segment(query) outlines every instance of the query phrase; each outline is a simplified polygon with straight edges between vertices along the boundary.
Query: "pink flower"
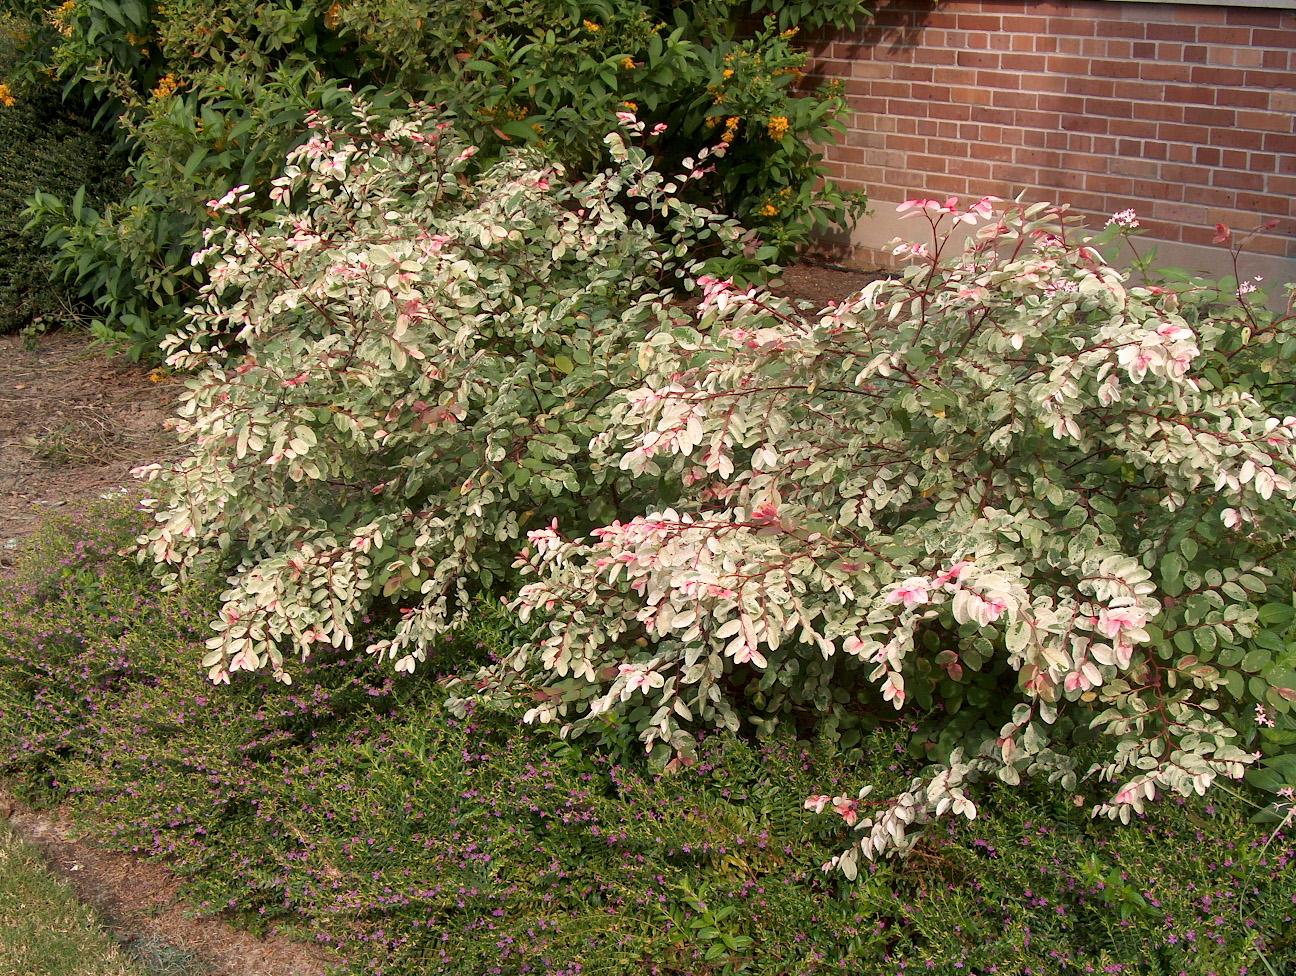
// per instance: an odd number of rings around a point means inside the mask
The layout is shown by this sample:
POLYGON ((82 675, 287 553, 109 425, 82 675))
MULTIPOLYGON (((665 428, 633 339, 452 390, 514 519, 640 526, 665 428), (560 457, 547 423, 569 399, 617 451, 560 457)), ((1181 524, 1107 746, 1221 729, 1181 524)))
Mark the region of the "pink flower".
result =
POLYGON ((637 691, 647 693, 650 689, 663 686, 664 682, 663 676, 651 669, 640 665, 626 664, 621 664, 618 669, 619 676, 626 679, 621 692, 622 701, 626 700, 637 691))
POLYGON ((821 814, 826 807, 832 802, 832 798, 826 795, 815 795, 806 799, 804 803, 804 809, 811 811, 816 814, 821 814))
POLYGON ((636 122, 637 118, 633 112, 625 111, 616 112, 616 117, 621 124, 630 125, 636 122))
POLYGON ((930 581, 923 577, 912 577, 903 581, 887 594, 886 601, 891 604, 903 604, 906 608, 925 603, 929 600, 930 581))
POLYGON ((1114 214, 1107 222, 1109 226, 1113 224, 1117 226, 1129 229, 1137 229, 1140 225, 1136 214, 1133 209, 1124 209, 1114 214))
POLYGON ((1226 225, 1218 222, 1215 226, 1215 234, 1212 239, 1212 243, 1217 244, 1226 245, 1230 243, 1231 239, 1231 229, 1226 225))
POLYGON ((936 575, 934 581, 936 585, 945 585, 957 581, 966 568, 973 564, 968 561, 964 560, 956 563, 947 569, 936 575))
POLYGON ((1104 636, 1111 639, 1117 638, 1128 631, 1137 631, 1142 629, 1147 620, 1147 611, 1135 606, 1114 608, 1106 608, 1101 611, 1096 621, 1096 630, 1104 636))
POLYGON ((974 593, 970 614, 973 620, 983 626, 997 621, 1007 608, 1007 602, 998 597, 987 598, 974 593))
POLYGON ((703 288, 703 305, 711 305, 720 297, 733 291, 735 287, 730 279, 719 279, 709 275, 703 275, 698 278, 698 284, 703 288))
POLYGON ((858 800, 843 796, 833 798, 832 802, 834 811, 841 816, 848 826, 854 826, 859 818, 858 810, 859 804, 858 800))
POLYGON ((669 128, 666 123, 658 123, 652 127, 651 133, 654 135, 659 135, 665 133, 669 128))

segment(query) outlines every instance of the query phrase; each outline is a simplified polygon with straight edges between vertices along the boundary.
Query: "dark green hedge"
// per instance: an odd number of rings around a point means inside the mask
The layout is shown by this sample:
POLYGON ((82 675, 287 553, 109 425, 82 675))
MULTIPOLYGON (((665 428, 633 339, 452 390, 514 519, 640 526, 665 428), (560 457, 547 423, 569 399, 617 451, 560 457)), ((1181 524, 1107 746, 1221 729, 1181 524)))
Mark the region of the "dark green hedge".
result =
MULTIPOLYGON (((90 129, 87 121, 61 102, 57 85, 51 82, 41 86, 12 83, 14 105, 0 105, 0 333, 10 332, 64 306, 69 300, 61 284, 52 280, 51 262, 38 233, 25 233, 22 214, 28 198, 38 189, 69 198, 84 184, 90 196, 98 199, 110 193, 120 177, 121 165, 112 158, 109 143, 90 129)), ((14 69, 13 20, 0 17, 0 30, 9 35, 0 39, 0 83, 12 77, 14 69)))

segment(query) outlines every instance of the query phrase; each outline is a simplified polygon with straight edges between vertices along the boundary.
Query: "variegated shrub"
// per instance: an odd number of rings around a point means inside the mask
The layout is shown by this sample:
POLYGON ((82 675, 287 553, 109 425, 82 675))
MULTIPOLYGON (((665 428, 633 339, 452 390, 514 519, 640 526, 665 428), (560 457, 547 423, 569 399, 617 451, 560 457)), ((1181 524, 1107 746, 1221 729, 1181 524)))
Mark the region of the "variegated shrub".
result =
POLYGON ((285 656, 307 656, 316 645, 350 648, 364 619, 390 611, 394 618, 376 649, 410 671, 432 642, 461 623, 475 599, 507 577, 523 531, 558 517, 593 526, 616 516, 615 500, 636 504, 630 477, 588 456, 587 445, 609 423, 615 391, 632 384, 638 343, 674 314, 670 297, 699 248, 721 254, 742 235, 732 222, 679 201, 672 192, 707 169, 703 159, 669 183, 635 144, 644 126, 627 115, 608 143, 614 166, 594 178, 574 183, 530 151, 469 177, 473 151, 433 109, 381 117, 357 99, 352 119, 312 118, 312 137, 291 154, 270 195, 278 210, 252 221, 253 194, 241 187, 209 205, 217 222, 194 261, 208 263, 211 276, 182 331, 165 342, 171 366, 192 371, 176 428, 189 451, 176 462, 142 471, 157 482, 156 523, 139 544, 168 582, 205 565, 229 570, 229 586, 204 665, 217 682, 237 671, 268 670, 286 681, 285 656))
POLYGON ((633 475, 681 485, 670 501, 590 533, 536 528, 516 566, 531 577, 514 603, 537 636, 476 681, 571 734, 629 727, 654 754, 688 761, 698 726, 759 727, 798 713, 843 726, 906 709, 932 763, 897 797, 813 796, 808 808, 835 811, 857 834, 836 865, 853 877, 858 859, 908 847, 922 824, 945 813, 975 817, 971 781, 1042 776, 1073 790, 1085 770, 1076 752, 1099 749, 1091 776, 1110 787, 1094 812, 1126 820, 1161 792, 1202 792, 1220 777, 1239 777, 1257 758, 1258 725, 1288 718, 1296 693, 1291 632, 1296 440, 1292 322, 1247 303, 1245 288, 1228 304, 1201 289, 1142 286, 1111 263, 1065 208, 917 200, 900 208, 930 225, 929 240, 897 245, 909 267, 811 318, 772 296, 706 278, 701 315, 690 327, 657 330, 640 348, 647 381, 621 399, 592 449, 633 475))

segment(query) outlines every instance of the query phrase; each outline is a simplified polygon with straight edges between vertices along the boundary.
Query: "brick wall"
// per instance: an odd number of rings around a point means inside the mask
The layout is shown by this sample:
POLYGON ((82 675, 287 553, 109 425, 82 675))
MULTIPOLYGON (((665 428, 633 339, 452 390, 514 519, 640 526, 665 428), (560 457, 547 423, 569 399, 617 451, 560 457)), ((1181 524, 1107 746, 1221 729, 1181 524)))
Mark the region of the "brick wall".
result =
POLYGON ((1133 206, 1149 236, 1160 240, 1163 259, 1212 271, 1220 250, 1209 246, 1216 222, 1247 229, 1276 216, 1280 227, 1252 242, 1266 271, 1296 277, 1296 10, 1134 2, 991 0, 949 0, 939 5, 901 0, 883 6, 874 22, 858 34, 811 42, 812 68, 819 77, 840 79, 853 109, 848 136, 827 151, 830 172, 846 185, 867 189, 876 213, 854 230, 858 261, 881 260, 877 247, 900 232, 893 219, 894 204, 914 195, 1013 196, 1065 201, 1102 222, 1115 211, 1133 206))

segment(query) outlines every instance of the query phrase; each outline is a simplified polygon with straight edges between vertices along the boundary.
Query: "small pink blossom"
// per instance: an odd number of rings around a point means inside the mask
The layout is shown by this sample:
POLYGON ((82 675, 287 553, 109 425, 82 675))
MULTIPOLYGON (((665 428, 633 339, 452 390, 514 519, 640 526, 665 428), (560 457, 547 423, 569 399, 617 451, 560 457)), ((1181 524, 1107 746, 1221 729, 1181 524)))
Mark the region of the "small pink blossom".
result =
POLYGON ((956 582, 965 570, 973 564, 969 561, 961 560, 938 574, 934 578, 934 584, 940 586, 956 582))
POLYGON ((1096 619, 1096 630, 1108 639, 1116 639, 1126 632, 1142 630, 1147 620, 1147 612, 1141 608, 1134 606, 1113 608, 1104 608, 1096 619))
POLYGON ((826 807, 832 802, 832 798, 826 795, 813 795, 806 799, 804 803, 804 809, 808 810, 816 814, 821 814, 826 807))
POLYGON ((986 598, 974 592, 970 615, 981 627, 997 621, 1006 610, 1008 605, 1006 601, 998 597, 986 598))
POLYGON ((1124 209, 1114 214, 1107 222, 1108 226, 1113 225, 1129 229, 1137 229, 1140 225, 1136 213, 1133 209, 1124 209))
POLYGON ((886 601, 891 604, 903 604, 906 608, 926 603, 929 598, 930 581, 923 577, 911 577, 901 582, 887 594, 886 601))
POLYGON ((832 803, 834 812, 841 816, 848 826, 854 826, 859 820, 859 800, 843 796, 833 798, 832 803))

